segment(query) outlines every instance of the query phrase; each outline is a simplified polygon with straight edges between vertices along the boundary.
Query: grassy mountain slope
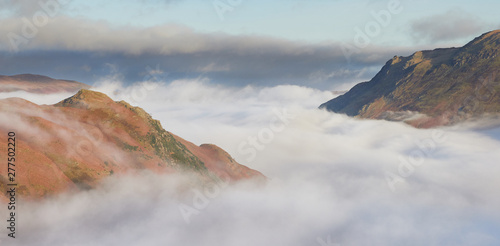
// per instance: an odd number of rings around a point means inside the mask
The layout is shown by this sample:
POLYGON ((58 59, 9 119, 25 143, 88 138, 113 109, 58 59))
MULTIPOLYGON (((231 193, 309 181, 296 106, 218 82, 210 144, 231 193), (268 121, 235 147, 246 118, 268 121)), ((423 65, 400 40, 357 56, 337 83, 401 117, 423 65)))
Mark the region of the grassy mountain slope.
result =
POLYGON ((419 51, 408 57, 395 57, 387 62, 378 74, 371 81, 358 84, 345 94, 329 101, 319 107, 335 112, 365 118, 371 118, 397 120, 402 119, 417 127, 430 127, 451 124, 468 119, 486 115, 500 113, 500 84, 497 74, 500 69, 500 31, 494 31, 482 35, 463 47, 457 48, 438 49, 429 51, 419 51), (414 117, 418 113, 426 116, 414 117))
MULTIPOLYGON (((261 173, 238 164, 225 152, 216 146, 208 145, 197 146, 163 129, 159 121, 155 120, 141 108, 133 107, 125 102, 115 102, 104 94, 83 89, 73 96, 54 105, 37 105, 22 99, 14 98, 0 100, 0 142, 7 143, 7 133, 14 130, 17 135, 16 154, 17 177, 19 181, 19 193, 26 197, 37 198, 72 189, 89 189, 96 186, 105 177, 122 173, 143 170, 149 170, 159 173, 174 173, 188 171, 195 174, 200 182, 215 181, 228 177, 234 181, 250 178, 264 179, 261 173)), ((5 190, 7 182, 6 167, 0 170, 0 189, 5 190)), ((7 145, 0 145, 0 159, 7 159, 7 145)))

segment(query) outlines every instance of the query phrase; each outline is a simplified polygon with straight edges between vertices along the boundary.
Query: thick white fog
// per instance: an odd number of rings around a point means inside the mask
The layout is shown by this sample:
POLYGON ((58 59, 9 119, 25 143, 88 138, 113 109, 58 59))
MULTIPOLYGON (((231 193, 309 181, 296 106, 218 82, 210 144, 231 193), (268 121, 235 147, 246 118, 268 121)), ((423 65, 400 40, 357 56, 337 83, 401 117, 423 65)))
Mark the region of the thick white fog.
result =
POLYGON ((271 179, 263 188, 244 183, 236 186, 216 186, 179 192, 186 182, 186 177, 150 174, 108 179, 99 189, 75 194, 68 194, 39 203, 24 203, 19 211, 18 239, 11 240, 0 234, 0 244, 31 245, 199 245, 236 246, 275 245, 293 246, 328 245, 354 246, 363 245, 500 245, 500 197, 497 192, 500 187, 500 128, 479 129, 466 125, 429 130, 416 129, 402 123, 355 119, 318 110, 317 106, 333 97, 333 93, 296 86, 280 86, 268 88, 231 88, 218 86, 202 80, 194 81, 177 81, 167 84, 142 83, 128 88, 112 82, 99 84, 96 88, 117 100, 125 100, 144 109, 161 121, 164 128, 196 144, 213 143, 225 149, 239 162, 260 171, 271 179))

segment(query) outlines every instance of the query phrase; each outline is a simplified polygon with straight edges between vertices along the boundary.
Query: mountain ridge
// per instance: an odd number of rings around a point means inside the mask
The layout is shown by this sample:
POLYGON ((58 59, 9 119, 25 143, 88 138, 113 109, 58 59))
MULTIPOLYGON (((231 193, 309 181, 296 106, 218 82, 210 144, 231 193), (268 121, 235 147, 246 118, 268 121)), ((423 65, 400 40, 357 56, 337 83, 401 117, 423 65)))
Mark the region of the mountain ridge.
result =
POLYGON ((348 92, 319 106, 335 113, 341 113, 362 118, 382 119, 395 120, 394 115, 406 115, 403 120, 413 126, 425 128, 453 124, 488 114, 495 114, 500 112, 500 98, 497 92, 500 88, 497 77, 497 72, 500 68, 500 29, 479 36, 461 48, 443 48, 432 50, 419 51, 407 57, 395 56, 386 63, 379 72, 370 81, 361 83, 355 86, 348 92))
POLYGON ((90 86, 76 81, 70 80, 54 79, 50 77, 41 75, 29 74, 20 74, 11 76, 0 75, 0 92, 8 92, 25 91, 31 93, 46 94, 66 92, 74 93, 81 89, 89 89, 90 86))
MULTIPOLYGON (((6 141, 7 132, 15 131, 17 135, 17 146, 16 144, 19 187, 19 194, 26 198, 37 199, 73 189, 82 190, 95 188, 103 178, 110 176, 133 171, 148 170, 158 173, 174 173, 189 172, 196 176, 199 182, 218 182, 228 179, 232 182, 248 179, 265 180, 265 176, 259 172, 237 163, 228 153, 214 145, 204 145, 198 146, 165 130, 159 121, 152 118, 146 111, 122 101, 117 103, 103 93, 82 89, 76 94, 53 105, 38 105, 19 98, 0 99, 0 115, 13 121, 0 121, 0 141, 6 141)), ((0 174, 0 189, 7 188, 6 170, 1 169, 0 174)), ((6 158, 7 147, 2 145, 0 149, 0 158, 6 158)))

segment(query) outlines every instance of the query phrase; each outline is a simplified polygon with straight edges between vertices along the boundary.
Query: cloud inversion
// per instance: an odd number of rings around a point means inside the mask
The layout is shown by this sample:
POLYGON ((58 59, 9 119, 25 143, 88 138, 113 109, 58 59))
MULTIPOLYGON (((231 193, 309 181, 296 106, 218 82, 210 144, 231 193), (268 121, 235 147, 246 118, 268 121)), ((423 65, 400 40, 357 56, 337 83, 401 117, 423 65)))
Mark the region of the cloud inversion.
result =
MULTIPOLYGON (((463 126, 433 130, 416 129, 401 123, 371 120, 360 120, 318 110, 317 105, 333 95, 328 92, 295 86, 230 88, 212 85, 201 81, 176 81, 154 87, 150 84, 137 84, 131 87, 124 87, 119 84, 102 84, 98 89, 106 92, 117 100, 126 99, 152 113, 154 118, 159 118, 166 129, 197 143, 212 142, 224 148, 240 162, 261 171, 271 179, 267 186, 258 188, 243 185, 224 188, 219 195, 209 200, 209 205, 191 217, 191 222, 187 224, 178 208, 181 203, 193 207, 194 190, 179 195, 177 187, 184 182, 182 177, 160 176, 146 173, 141 176, 113 178, 105 182, 100 189, 61 196, 39 204, 24 202, 21 211, 20 236, 13 245, 152 245, 282 245, 293 246, 334 244, 349 245, 496 245, 500 242, 497 232, 500 228, 500 200, 496 194, 498 185, 500 136, 498 129, 476 130, 463 126), (274 108, 287 110, 296 117, 280 132, 275 132, 273 138, 262 145, 253 161, 247 162, 248 155, 238 151, 238 145, 252 136, 259 138, 259 134, 274 119, 274 108), (387 172, 398 176, 391 189, 387 179, 387 172), (417 163, 410 172, 404 162, 417 163)), ((7 240, 2 233, 2 243, 7 240)))

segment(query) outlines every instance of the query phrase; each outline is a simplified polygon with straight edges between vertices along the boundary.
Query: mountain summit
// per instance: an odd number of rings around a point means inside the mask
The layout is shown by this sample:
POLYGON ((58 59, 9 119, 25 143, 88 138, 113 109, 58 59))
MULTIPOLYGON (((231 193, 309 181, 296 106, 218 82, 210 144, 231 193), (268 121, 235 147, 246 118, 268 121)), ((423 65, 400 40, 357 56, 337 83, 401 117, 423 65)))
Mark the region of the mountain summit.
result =
MULTIPOLYGON (((134 107, 124 101, 116 102, 103 93, 82 89, 77 94, 54 105, 37 105, 23 99, 13 98, 0 100, 0 110, 2 117, 9 120, 0 121, 0 141, 7 142, 8 132, 16 132, 16 167, 20 167, 16 177, 19 182, 18 193, 28 198, 38 198, 72 189, 89 189, 95 187, 102 179, 111 175, 146 170, 158 173, 169 173, 188 172, 194 175, 199 182, 236 181, 249 178, 266 179, 261 173, 239 164, 227 153, 215 145, 195 145, 165 130, 158 120, 153 119, 147 112, 138 107, 134 107)), ((6 169, 0 169, 0 189, 6 189, 8 183, 6 169)), ((7 145, 1 145, 0 150, 0 158, 6 159, 7 145)), ((0 195, 0 200, 6 199, 0 195)))
POLYGON ((431 127, 456 123, 467 119, 500 113, 500 85, 497 74, 500 69, 500 29, 482 35, 461 48, 451 48, 420 51, 408 57, 396 56, 387 62, 381 70, 372 80, 358 84, 345 94, 324 103, 320 107, 333 112, 366 118, 397 120, 402 120, 417 127, 431 127))

